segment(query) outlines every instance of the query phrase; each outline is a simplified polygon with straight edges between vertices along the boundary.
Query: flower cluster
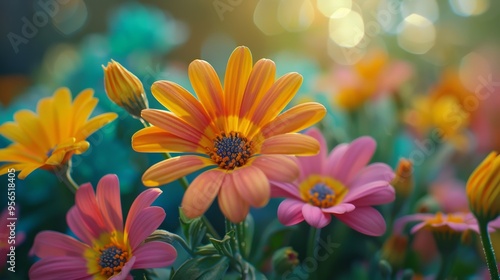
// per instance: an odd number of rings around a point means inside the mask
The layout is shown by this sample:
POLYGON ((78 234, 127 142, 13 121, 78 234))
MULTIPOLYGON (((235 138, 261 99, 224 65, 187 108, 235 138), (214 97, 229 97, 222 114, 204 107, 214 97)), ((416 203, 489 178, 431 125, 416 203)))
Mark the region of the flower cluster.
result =
MULTIPOLYGON (((29 276, 33 279, 261 279, 296 276, 302 279, 329 279, 348 260, 363 264, 376 259, 379 265, 354 269, 351 275, 365 275, 361 270, 374 269, 387 279, 401 273, 405 279, 416 273, 436 274, 437 279, 460 275, 451 268, 458 248, 476 251, 474 235, 479 235, 491 278, 498 279, 498 272, 490 235, 500 227, 500 157, 493 151, 471 172, 471 165, 464 174, 470 174, 467 184, 457 178, 451 161, 472 147, 466 131, 475 117, 465 101, 472 96, 465 88, 454 84, 458 77, 447 72, 440 83, 430 88, 428 96, 406 98, 401 92, 413 71, 407 62, 393 61, 383 51, 374 51, 353 66, 334 71, 336 94, 327 97, 331 102, 318 103, 308 95, 298 98, 309 102, 293 104, 294 97, 299 94, 304 77, 295 71, 278 77, 275 62, 265 58, 254 61, 249 48, 240 45, 229 55, 223 80, 209 62, 197 58, 188 65, 187 74, 193 93, 179 83, 168 80, 153 81, 150 91, 156 100, 148 100, 147 91, 138 77, 114 59, 104 67, 104 90, 109 100, 126 111, 141 128, 129 126, 108 130, 130 140, 130 150, 143 176, 134 178, 115 174, 102 175, 95 188, 89 183, 77 184, 73 178, 89 176, 90 171, 73 162, 100 145, 90 137, 118 117, 116 113, 103 113, 90 88, 73 97, 68 88, 57 89, 53 95, 38 101, 36 112, 22 110, 14 114, 14 121, 0 125, 0 134, 13 143, 0 150, 0 174, 19 172, 18 178, 28 180, 35 176, 37 169, 50 171, 74 193, 58 192, 56 209, 64 209, 66 220, 42 229, 26 242, 19 236, 17 246, 31 246, 29 276), (328 110, 343 112, 340 123, 348 123, 340 131, 326 118, 328 110), (179 225, 165 218, 170 209, 178 209, 179 225), (429 265, 437 254, 441 256, 439 272, 429 265), (416 145, 400 144, 409 136, 415 136, 416 145), (177 180, 184 189, 181 197, 176 195, 179 190, 172 186, 177 180), (412 149, 408 157, 400 157, 399 148, 412 149), (134 185, 132 192, 123 191, 123 183, 134 185), (449 112, 459 121, 450 123, 449 112), (302 238, 307 230, 309 235, 306 243, 302 238), (336 240, 350 244, 349 250, 336 240), (164 107, 157 110, 151 101, 164 107), (410 230, 406 225, 417 222, 410 230)), ((1 252, 17 249, 6 246, 7 234, 4 227, 0 233, 1 252)), ((96 161, 105 162, 115 155, 97 149, 96 161)), ((3 212, 1 223, 9 219, 10 212, 3 212)), ((23 201, 28 207, 45 208, 23 201)))

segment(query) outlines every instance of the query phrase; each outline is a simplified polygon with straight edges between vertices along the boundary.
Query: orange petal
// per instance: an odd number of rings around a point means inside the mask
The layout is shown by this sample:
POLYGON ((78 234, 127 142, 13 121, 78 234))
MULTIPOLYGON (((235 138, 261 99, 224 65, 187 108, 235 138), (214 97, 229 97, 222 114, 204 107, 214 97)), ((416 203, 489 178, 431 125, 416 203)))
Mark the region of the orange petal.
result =
POLYGON ((195 60, 189 65, 188 74, 193 88, 202 104, 211 118, 214 119, 219 116, 224 114, 223 93, 219 78, 213 67, 208 62, 201 60, 195 60))
POLYGON ((203 131, 210 123, 210 119, 207 113, 199 101, 185 89, 181 86, 175 83, 167 81, 157 81, 152 85, 151 90, 153 95, 159 102, 173 113, 179 117, 197 128, 198 130, 203 131))
POLYGON ((251 118, 254 123, 261 125, 265 125, 277 116, 286 106, 295 95, 299 88, 302 82, 302 76, 297 73, 289 73, 278 79, 263 97, 254 114, 251 118))
POLYGON ((0 162, 15 162, 38 163, 43 163, 46 157, 46 156, 35 151, 31 150, 26 150, 25 146, 21 146, 18 144, 14 144, 4 149, 0 149, 0 162))
POLYGON ((259 168, 255 166, 251 165, 246 167, 238 169, 232 173, 232 178, 233 178, 235 187, 239 194, 250 206, 255 207, 261 207, 265 206, 269 202, 270 196, 270 185, 268 180, 264 172, 259 168))
MULTIPOLYGON (((238 116, 245 89, 252 69, 252 56, 250 50, 246 47, 239 46, 235 49, 229 58, 226 70, 224 82, 224 92, 225 104, 228 116, 238 116)), ((236 129, 237 127, 231 128, 236 129)))
POLYGON ((196 143, 192 143, 165 131, 165 130, 154 126, 142 129, 135 133, 132 137, 132 147, 135 151, 140 152, 146 152, 150 153, 155 152, 183 152, 187 153, 190 152, 203 153, 207 151, 202 147, 196 143))
POLYGON ((204 132, 195 127, 181 119, 172 113, 171 112, 153 109, 144 109, 141 115, 145 120, 169 133, 187 141, 204 146, 210 146, 211 142, 209 138, 203 134, 204 132))
POLYGON ((218 169, 213 169, 200 174, 189 186, 184 195, 182 202, 182 209, 185 215, 189 218, 195 218, 201 216, 209 207, 218 193, 220 188, 225 180, 227 174, 223 171, 218 169))
POLYGON ((243 221, 246 217, 249 211, 249 206, 247 202, 241 198, 237 190, 233 179, 232 178, 233 173, 229 173, 231 174, 227 174, 226 179, 219 192, 218 201, 219 206, 224 216, 228 218, 231 222, 236 223, 243 221))
POLYGON ((291 133, 289 134, 282 134, 274 136, 265 140, 262 144, 260 152, 262 154, 272 154, 295 155, 316 155, 319 151, 319 144, 317 140, 312 137, 301 134, 291 133))
POLYGON ((321 120, 326 114, 326 110, 324 106, 318 103, 314 102, 308 102, 295 106, 278 116, 272 121, 262 128, 262 132, 265 137, 268 137, 280 134, 287 133, 297 132, 309 127, 321 120))
POLYGON ((247 117, 253 114, 256 109, 259 105, 262 98, 266 92, 270 89, 274 82, 276 69, 274 62, 268 59, 260 59, 254 66, 250 75, 245 91, 241 105, 240 114, 241 118, 247 117))
POLYGON ((45 131, 49 132, 51 133, 47 133, 47 139, 51 146, 55 146, 60 138, 56 115, 55 110, 53 105, 54 101, 53 98, 43 98, 38 102, 37 107, 37 111, 39 116, 42 121, 42 125, 45 131))
POLYGON ((210 159, 203 157, 192 155, 186 155, 171 158, 160 162, 152 166, 143 174, 142 179, 145 186, 152 187, 163 185, 173 181, 208 166, 215 165, 210 159))
POLYGON ((257 157, 256 157, 252 164, 262 170, 266 176, 270 181, 285 182, 291 182, 295 180, 299 175, 299 169, 298 165, 296 161, 293 157, 280 155, 262 155, 257 157))

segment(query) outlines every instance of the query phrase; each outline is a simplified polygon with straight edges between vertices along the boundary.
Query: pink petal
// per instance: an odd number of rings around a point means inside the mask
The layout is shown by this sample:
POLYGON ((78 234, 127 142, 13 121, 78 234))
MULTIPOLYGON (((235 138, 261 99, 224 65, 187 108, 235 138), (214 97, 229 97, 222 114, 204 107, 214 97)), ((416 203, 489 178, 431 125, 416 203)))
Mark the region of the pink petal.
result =
POLYGON ((358 174, 352 182, 349 187, 351 189, 370 183, 374 181, 384 181, 391 182, 395 176, 394 172, 391 167, 386 164, 382 163, 373 163, 363 168, 358 174))
POLYGON ((226 218, 227 217, 232 223, 239 223, 245 219, 249 211, 249 206, 247 202, 240 196, 237 190, 232 177, 229 173, 226 177, 228 180, 224 182, 219 192, 218 201, 220 209, 226 218))
POLYGON ((88 276, 86 264, 86 260, 83 258, 64 256, 59 256, 57 257, 50 257, 44 258, 34 264, 30 269, 29 274, 29 278, 33 280, 38 280, 69 279, 77 279, 82 278, 88 276))
POLYGON ((287 182, 291 182, 297 178, 299 174, 299 168, 296 161, 293 157, 281 155, 262 155, 257 157, 252 163, 255 166, 261 169, 270 181, 287 182))
POLYGON ((326 213, 335 214, 344 214, 352 211, 356 208, 353 204, 347 203, 340 203, 340 204, 327 208, 323 208, 322 211, 326 213))
POLYGON ((302 200, 301 199, 298 187, 296 184, 292 183, 272 182, 271 189, 271 197, 277 197, 294 198, 298 200, 302 200))
POLYGON ((109 231, 118 230, 116 231, 123 232, 123 221, 121 205, 119 181, 117 175, 112 174, 102 177, 97 186, 97 202, 109 231))
POLYGON ((382 215, 375 209, 371 207, 360 207, 362 208, 357 208, 353 211, 345 214, 334 215, 341 221, 346 224, 353 229, 361 233, 372 236, 379 236, 383 235, 386 229, 386 224, 384 219, 382 215))
POLYGON ((80 213, 80 223, 85 223, 90 232, 95 239, 99 238, 100 234, 106 231, 106 228, 103 219, 102 214, 98 206, 94 191, 90 184, 83 184, 77 191, 75 197, 75 203, 80 213))
POLYGON ((221 186, 225 181, 226 173, 218 169, 212 169, 214 170, 209 170, 199 175, 189 186, 184 195, 182 202, 182 209, 185 215, 189 218, 195 218, 200 216, 208 209, 219 192, 221 186))
POLYGON ((133 255, 123 267, 120 273, 109 278, 108 280, 124 280, 133 279, 131 275, 130 276, 130 272, 133 267, 136 260, 136 257, 134 256, 133 255))
POLYGON ((407 223, 415 221, 424 221, 431 218, 435 217, 435 214, 425 213, 420 213, 416 214, 404 216, 396 220, 394 224, 393 231, 396 234, 402 234, 403 230, 407 223))
POLYGON ((251 165, 249 166, 238 169, 231 174, 234 184, 235 188, 239 194, 241 198, 247 202, 250 206, 255 207, 262 207, 266 205, 269 201, 270 197, 270 187, 269 182, 266 176, 262 170, 257 167, 251 165))
POLYGON ((42 231, 36 235, 33 246, 30 251, 30 255, 34 254, 40 258, 50 257, 57 256, 67 256, 82 257, 86 249, 88 249, 88 246, 73 238, 67 235, 58 232, 50 231, 42 231))
POLYGON ((356 139, 351 143, 346 151, 342 157, 339 170, 336 179, 342 182, 347 185, 349 185, 351 181, 357 174, 361 169, 367 165, 375 152, 376 144, 375 140, 372 138, 367 136, 363 136, 356 139))
POLYGON ((378 205, 392 202, 395 198, 395 191, 393 187, 389 185, 389 183, 385 181, 376 181, 360 186, 353 190, 349 190, 343 201, 354 204, 358 207, 363 206, 367 206, 378 205))
POLYGON ((152 188, 147 190, 146 190, 139 194, 134 201, 131 206, 127 216, 127 220, 125 226, 125 232, 130 232, 131 222, 137 219, 137 216, 140 211, 150 206, 158 197, 162 192, 159 188, 152 188))
POLYGON ((349 146, 349 145, 344 143, 338 145, 330 152, 323 170, 323 175, 330 176, 333 178, 337 179, 339 174, 339 170, 340 170, 343 164, 341 161, 342 158, 349 146))
POLYGON ((331 215, 327 213, 323 213, 322 209, 318 207, 305 203, 302 208, 302 212, 303 216, 307 223, 314 227, 318 228, 322 228, 329 224, 331 220, 331 215))
POLYGON ((318 155, 303 157, 297 157, 301 171, 299 180, 301 181, 308 177, 309 175, 314 174, 322 174, 323 167, 326 161, 327 155, 327 147, 325 139, 319 129, 315 128, 311 128, 304 134, 311 136, 319 142, 320 148, 318 155))
POLYGON ((76 206, 73 206, 68 212, 66 216, 67 223, 72 232, 81 240, 86 244, 92 244, 92 241, 96 239, 95 230, 92 230, 87 224, 83 222, 83 218, 80 212, 76 206))
POLYGON ((278 219, 283 225, 287 226, 291 226, 299 223, 303 221, 304 219, 302 208, 305 203, 301 201, 292 199, 287 199, 280 203, 277 211, 278 219))
POLYGON ((136 261, 132 269, 155 268, 159 268, 169 266, 174 262, 177 257, 177 252, 173 246, 169 244, 162 242, 157 241, 153 241, 144 244, 138 247, 133 253, 136 258, 136 261))
POLYGON ((128 233, 130 245, 133 251, 155 230, 158 228, 165 218, 166 214, 162 207, 151 206, 140 211, 135 218, 135 219, 130 222, 130 230, 128 233))

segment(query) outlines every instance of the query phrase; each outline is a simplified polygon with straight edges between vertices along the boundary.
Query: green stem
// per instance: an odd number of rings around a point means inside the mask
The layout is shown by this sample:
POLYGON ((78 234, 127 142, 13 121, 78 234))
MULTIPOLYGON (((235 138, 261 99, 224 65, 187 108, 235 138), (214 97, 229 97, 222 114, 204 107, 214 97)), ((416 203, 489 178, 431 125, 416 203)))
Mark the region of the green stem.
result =
MULTIPOLYGON (((314 254, 318 241, 319 233, 320 235, 320 230, 315 227, 311 226, 310 225, 309 237, 308 235, 307 259, 315 259, 314 254)), ((317 279, 316 274, 318 270, 318 269, 315 270, 310 272, 308 278, 309 279, 317 279)))
POLYGON ((72 165, 71 160, 69 160, 66 164, 55 170, 56 175, 60 180, 60 181, 64 183, 73 194, 75 194, 78 189, 78 185, 73 179, 71 175, 72 165))
POLYGON ((478 219, 478 223, 479 227, 481 240, 484 251, 489 272, 492 280, 500 280, 500 278, 496 260, 490 237, 488 232, 488 228, 487 226, 489 221, 487 221, 484 219, 478 219))
POLYGON ((170 234, 176 242, 177 241, 183 248, 183 249, 193 257, 195 256, 195 254, 189 247, 189 246, 183 238, 176 234, 170 233, 170 234))
POLYGON ((234 230, 234 237, 232 240, 232 246, 230 246, 234 249, 233 256, 234 254, 234 259, 240 268, 241 278, 243 280, 248 278, 249 269, 248 266, 246 262, 243 258, 240 252, 240 242, 239 238, 240 234, 238 225, 234 224, 227 219, 225 219, 226 223, 226 232, 231 231, 229 230, 234 230))
POLYGON ((451 268, 453 261, 452 262, 453 257, 452 254, 444 253, 442 253, 442 259, 440 268, 436 278, 436 280, 445 280, 451 268))

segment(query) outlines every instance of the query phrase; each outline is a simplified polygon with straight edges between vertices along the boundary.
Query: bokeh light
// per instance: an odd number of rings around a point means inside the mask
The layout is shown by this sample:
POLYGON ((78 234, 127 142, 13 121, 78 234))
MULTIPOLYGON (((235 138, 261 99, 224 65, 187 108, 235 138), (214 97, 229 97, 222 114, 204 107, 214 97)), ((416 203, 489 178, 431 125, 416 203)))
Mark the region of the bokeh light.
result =
POLYGON ((346 8, 341 8, 338 12, 343 16, 334 16, 330 17, 329 26, 329 35, 331 39, 340 46, 345 47, 354 47, 363 39, 365 30, 364 27, 364 22, 362 16, 358 12, 351 10, 343 12, 349 10, 346 8))
POLYGON ((405 50, 411 53, 418 54, 423 54, 427 52, 434 46, 436 37, 436 31, 434 26, 432 22, 428 19, 418 14, 411 14, 405 18, 399 27, 399 33, 397 39, 399 46, 405 50))
POLYGON ((318 9, 324 16, 329 17, 333 16, 340 17, 344 15, 350 11, 352 6, 352 0, 338 0, 334 1, 328 0, 317 0, 317 7, 318 9))
POLYGON ((483 13, 488 9, 490 4, 489 0, 449 0, 450 5, 453 11, 458 15, 467 17, 468 16, 475 16, 479 15, 483 13))
POLYGON ((312 23, 314 19, 315 14, 315 10, 310 0, 282 0, 279 5, 278 10, 278 20, 282 27, 286 30, 290 32, 295 32, 302 31, 308 28, 312 23))

